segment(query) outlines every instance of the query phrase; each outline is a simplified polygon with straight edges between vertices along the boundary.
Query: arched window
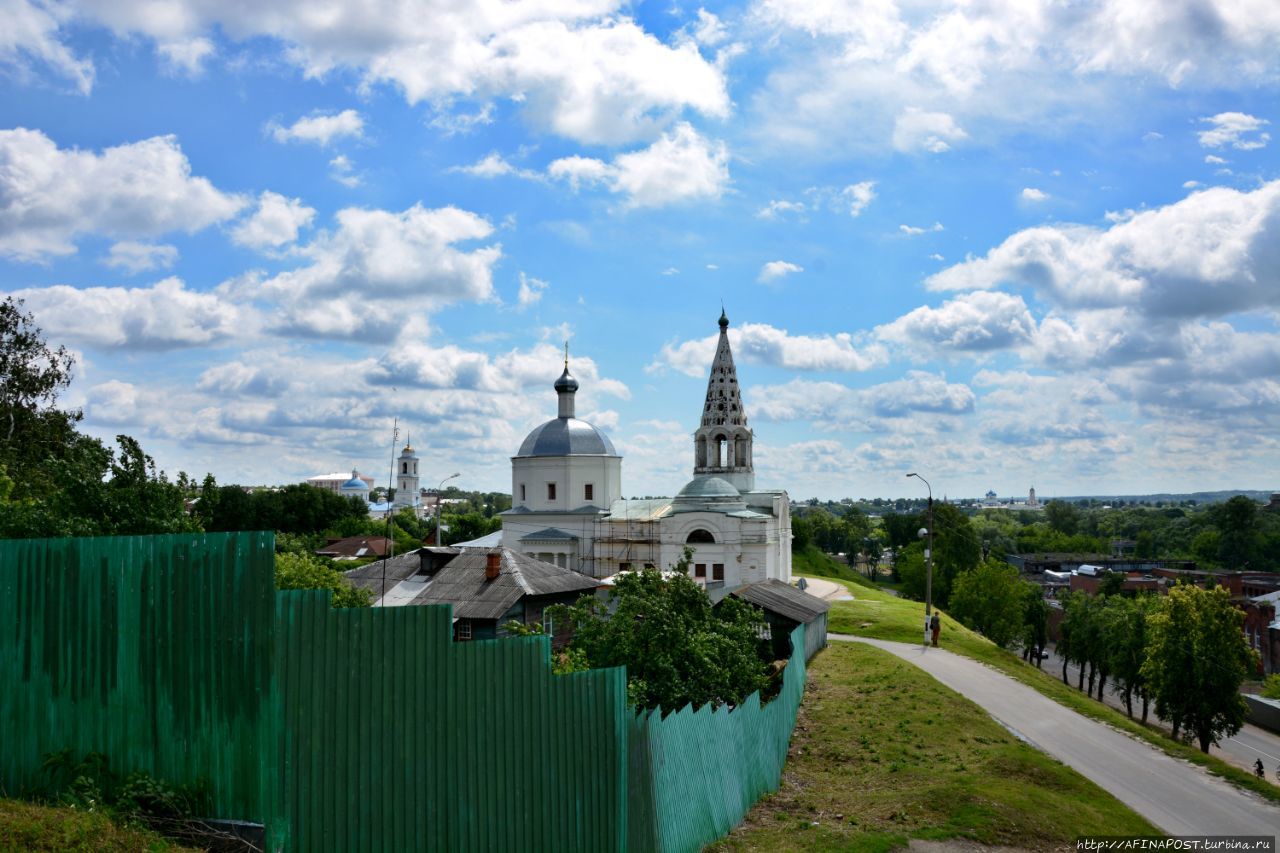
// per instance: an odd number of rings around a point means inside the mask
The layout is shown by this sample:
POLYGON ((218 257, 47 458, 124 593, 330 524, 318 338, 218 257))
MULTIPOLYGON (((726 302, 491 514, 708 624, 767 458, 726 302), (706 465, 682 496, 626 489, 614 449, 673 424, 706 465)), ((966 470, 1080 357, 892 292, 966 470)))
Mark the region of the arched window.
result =
POLYGON ((686 543, 691 544, 715 544, 715 539, 712 533, 704 529, 699 528, 694 530, 687 536, 686 543))

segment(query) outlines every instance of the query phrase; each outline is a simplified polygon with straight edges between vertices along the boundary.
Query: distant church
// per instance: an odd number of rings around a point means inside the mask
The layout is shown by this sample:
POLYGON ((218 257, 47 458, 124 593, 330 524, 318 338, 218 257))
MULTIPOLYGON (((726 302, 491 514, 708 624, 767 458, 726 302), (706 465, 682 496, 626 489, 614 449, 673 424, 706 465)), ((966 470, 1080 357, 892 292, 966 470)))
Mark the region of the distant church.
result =
POLYGON ((689 574, 706 587, 730 589, 770 578, 791 581, 791 528, 789 495, 782 489, 756 489, 753 465, 753 432, 748 426, 728 336, 729 320, 722 311, 719 337, 697 430, 693 434, 693 478, 672 498, 632 500, 622 499, 622 460, 603 431, 575 416, 575 395, 579 387, 566 361, 564 371, 554 385, 558 398, 558 416, 531 431, 512 460, 512 508, 502 514, 502 546, 599 578, 649 566, 665 570, 678 561, 686 545, 694 550, 689 574))

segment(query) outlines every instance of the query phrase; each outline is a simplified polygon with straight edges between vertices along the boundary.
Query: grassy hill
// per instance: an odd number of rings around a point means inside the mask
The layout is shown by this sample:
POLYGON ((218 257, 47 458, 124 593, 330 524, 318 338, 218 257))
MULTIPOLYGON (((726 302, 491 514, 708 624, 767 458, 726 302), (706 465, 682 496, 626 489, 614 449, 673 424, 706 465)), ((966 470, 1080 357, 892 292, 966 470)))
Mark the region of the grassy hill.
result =
POLYGON ((0 799, 0 852, 31 851, 35 853, 126 853, 195 852, 190 848, 178 846, 152 832, 143 829, 119 827, 104 814, 63 807, 55 807, 8 799, 0 799))

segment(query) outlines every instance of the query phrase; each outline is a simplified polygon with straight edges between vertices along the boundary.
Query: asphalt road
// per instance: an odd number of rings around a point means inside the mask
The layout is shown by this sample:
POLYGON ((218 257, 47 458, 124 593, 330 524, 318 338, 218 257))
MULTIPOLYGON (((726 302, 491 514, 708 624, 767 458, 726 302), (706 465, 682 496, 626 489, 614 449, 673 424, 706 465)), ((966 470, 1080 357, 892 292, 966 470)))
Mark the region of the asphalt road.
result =
POLYGON ((1169 835, 1276 835, 1280 830, 1280 808, 1208 774, 1200 767, 1172 758, 1157 749, 1062 706, 1002 673, 949 651, 908 644, 831 634, 830 640, 864 642, 886 650, 922 668, 941 683, 970 699, 1023 739, 1089 778, 1169 835))
MULTIPOLYGON (((1236 735, 1224 738, 1210 748, 1210 753, 1249 772, 1253 772, 1255 760, 1262 760, 1269 781, 1277 783, 1277 772, 1280 768, 1280 736, 1250 724, 1245 724, 1236 735)), ((1043 670, 1060 679, 1063 665, 1062 659, 1054 653, 1042 663, 1043 670)), ((1124 706, 1122 697, 1114 691, 1113 683, 1109 680, 1105 698, 1109 705, 1123 712, 1124 706)), ((1078 668, 1074 665, 1068 665, 1068 677, 1072 686, 1078 684, 1078 668)), ((1135 699, 1134 706, 1135 716, 1140 716, 1140 701, 1135 699)), ((1150 718, 1155 721, 1153 706, 1150 718)))

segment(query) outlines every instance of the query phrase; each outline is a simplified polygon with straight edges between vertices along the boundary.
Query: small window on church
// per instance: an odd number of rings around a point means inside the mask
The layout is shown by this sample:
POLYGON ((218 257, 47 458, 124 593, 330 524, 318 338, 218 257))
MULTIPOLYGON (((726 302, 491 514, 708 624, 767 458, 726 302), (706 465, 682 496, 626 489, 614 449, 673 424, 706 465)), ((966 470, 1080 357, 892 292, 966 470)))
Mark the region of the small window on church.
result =
POLYGON ((556 483, 547 483, 547 498, 550 502, 556 500, 556 483))
POLYGON ((631 562, 621 562, 619 565, 619 572, 626 572, 631 570, 631 562))
POLYGON ((697 563, 699 564, 695 564, 695 578, 706 579, 706 564, 697 563))
POLYGON ((407 461, 406 463, 402 463, 402 473, 407 474, 408 472, 408 466, 407 461))
POLYGON ((724 581, 724 564, 717 564, 712 564, 712 581, 724 581))
POLYGON ((589 501, 593 501, 593 484, 584 484, 584 500, 589 501))
POLYGON ((686 539, 686 543, 696 544, 701 543, 714 544, 715 540, 714 535, 706 529, 699 528, 690 532, 686 539))
POLYGON ((526 485, 522 483, 519 485, 520 499, 522 503, 527 500, 526 491, 526 485))

